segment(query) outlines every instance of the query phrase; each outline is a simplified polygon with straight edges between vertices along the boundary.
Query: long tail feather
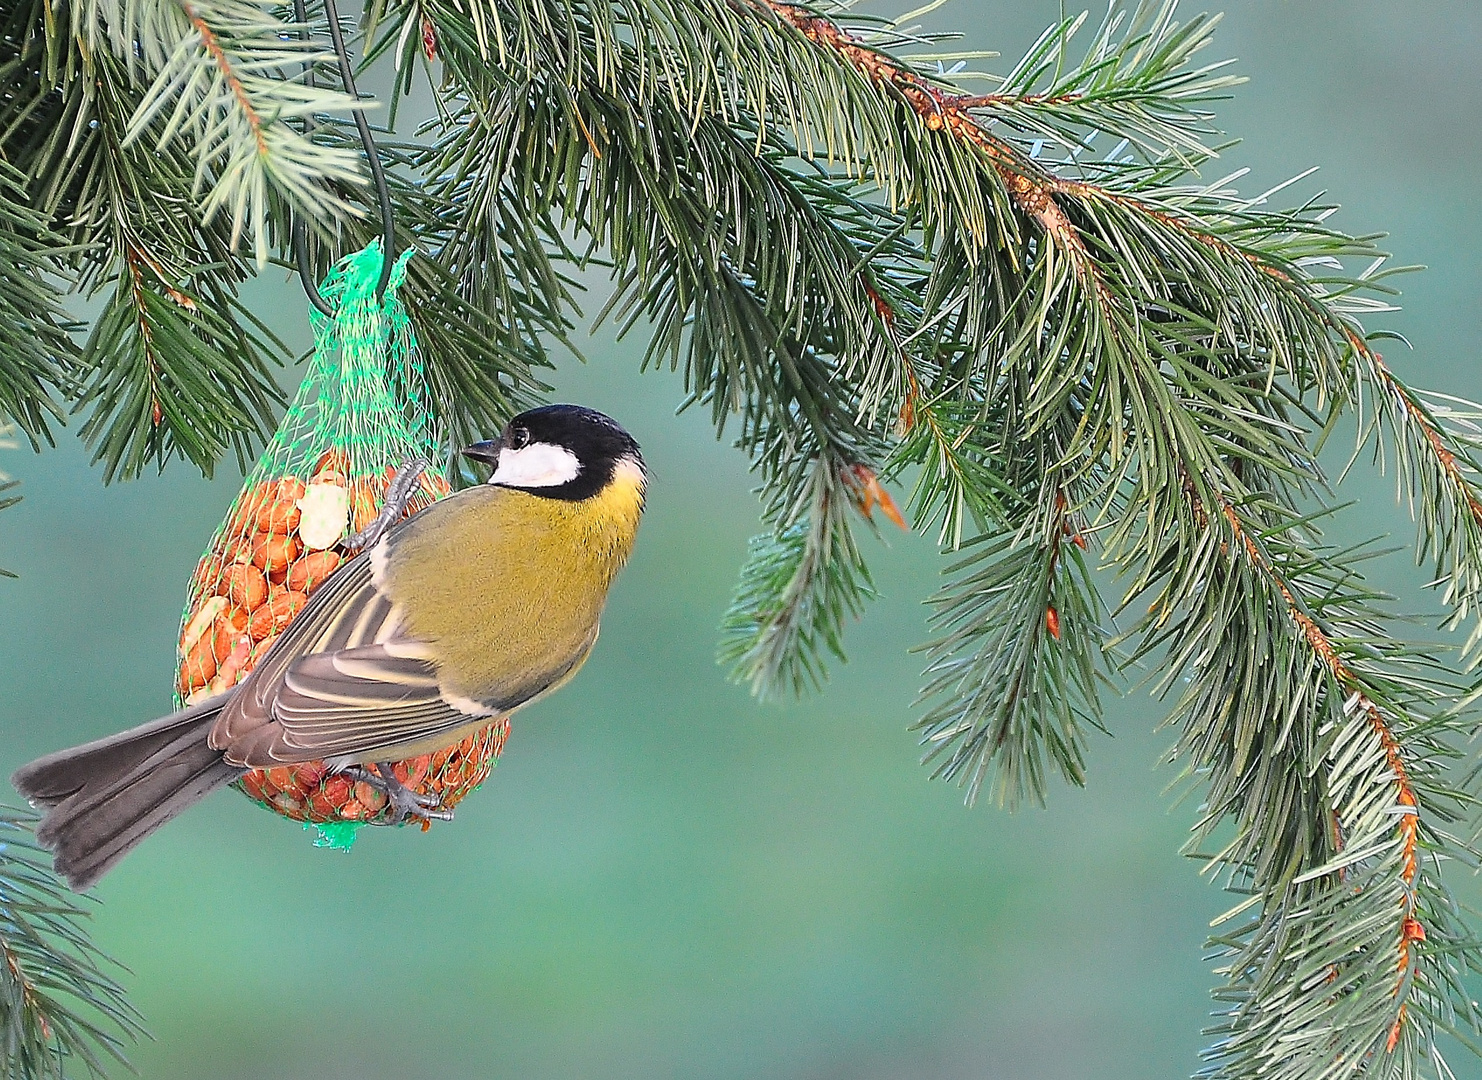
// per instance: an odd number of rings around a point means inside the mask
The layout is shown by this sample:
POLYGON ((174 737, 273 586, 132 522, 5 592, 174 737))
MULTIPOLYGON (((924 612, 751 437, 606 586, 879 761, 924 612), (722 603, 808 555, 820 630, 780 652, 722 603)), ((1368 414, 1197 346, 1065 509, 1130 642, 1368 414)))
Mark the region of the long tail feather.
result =
POLYGON ((37 829, 37 840, 54 851, 56 868, 74 890, 86 889, 148 835, 212 791, 238 778, 244 770, 230 765, 206 742, 215 718, 230 696, 224 695, 125 732, 47 756, 20 768, 11 779, 19 791, 36 804, 50 808, 37 829))

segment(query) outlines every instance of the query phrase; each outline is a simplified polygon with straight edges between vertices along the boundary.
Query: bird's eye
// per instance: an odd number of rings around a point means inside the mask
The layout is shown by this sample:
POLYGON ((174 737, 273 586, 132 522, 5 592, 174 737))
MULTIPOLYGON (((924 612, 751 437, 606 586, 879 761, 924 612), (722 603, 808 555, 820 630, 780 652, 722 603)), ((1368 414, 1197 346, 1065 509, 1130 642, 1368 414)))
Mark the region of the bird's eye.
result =
POLYGON ((508 440, 508 445, 511 450, 518 450, 524 448, 528 443, 530 438, 528 429, 521 427, 515 427, 510 432, 508 440))

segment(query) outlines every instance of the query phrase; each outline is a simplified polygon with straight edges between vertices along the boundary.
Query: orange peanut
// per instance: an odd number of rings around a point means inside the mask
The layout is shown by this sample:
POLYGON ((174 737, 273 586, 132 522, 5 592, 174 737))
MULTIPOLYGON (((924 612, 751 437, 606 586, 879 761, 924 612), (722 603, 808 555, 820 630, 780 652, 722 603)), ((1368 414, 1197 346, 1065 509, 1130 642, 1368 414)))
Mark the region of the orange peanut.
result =
POLYGON ((214 592, 223 572, 223 561, 219 555, 211 554, 202 559, 192 577, 192 585, 203 593, 209 595, 214 592))
POLYGON ((244 618, 242 626, 235 626, 228 616, 220 616, 214 621, 212 629, 212 650, 218 665, 223 664, 230 655, 246 629, 246 622, 244 618))
POLYGON ((287 574, 286 584, 289 589, 306 593, 310 593, 338 567, 342 559, 340 554, 331 550, 325 550, 307 553, 294 562, 287 574))
POLYGON ((177 688, 183 696, 205 686, 216 673, 217 661, 214 649, 214 634, 203 634, 192 647, 182 662, 178 677, 177 688))
POLYGON ((321 455, 314 469, 314 477, 317 482, 331 482, 320 479, 327 474, 333 474, 341 478, 349 476, 350 464, 348 455, 342 450, 330 450, 321 455))
POLYGON ((249 615, 248 632, 255 641, 260 641, 283 630, 308 600, 306 594, 299 591, 274 589, 270 593, 268 601, 249 615))
POLYGON ((246 662, 246 670, 251 671, 276 642, 278 635, 273 633, 254 644, 246 662))
POLYGON ((362 478, 353 482, 350 489, 351 523, 352 532, 359 532, 365 529, 375 518, 379 512, 382 495, 384 491, 384 481, 378 485, 377 478, 362 478))
POLYGON ((258 531, 281 535, 286 534, 297 528, 301 514, 297 499, 303 497, 301 493, 292 499, 281 497, 262 506, 255 515, 254 526, 258 531))
POLYGON ((272 534, 259 538, 253 546, 252 553, 252 563, 266 572, 271 572, 286 568, 299 556, 303 546, 296 535, 277 536, 272 534))
POLYGON ((222 577, 218 592, 222 592, 236 605, 250 612, 263 604, 267 598, 268 586, 265 576, 257 567, 242 563, 237 563, 229 567, 222 577))
POLYGON ((276 486, 270 482, 262 482, 254 486, 241 497, 225 531, 233 535, 249 530, 259 511, 276 499, 276 486))

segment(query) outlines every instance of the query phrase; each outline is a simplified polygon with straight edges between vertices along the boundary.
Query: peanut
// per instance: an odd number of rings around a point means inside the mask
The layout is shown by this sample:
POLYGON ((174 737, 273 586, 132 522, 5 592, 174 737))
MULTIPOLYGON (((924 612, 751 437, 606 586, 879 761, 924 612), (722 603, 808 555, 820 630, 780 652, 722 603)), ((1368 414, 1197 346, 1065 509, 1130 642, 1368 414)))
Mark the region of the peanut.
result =
POLYGON ((278 634, 273 634, 255 643, 249 655, 244 669, 250 672, 275 644, 278 634))
POLYGON ((345 533, 349 515, 349 493, 345 487, 321 482, 317 478, 296 505, 302 511, 298 527, 298 535, 304 546, 312 550, 320 550, 332 547, 345 533))
POLYGON ((302 546, 297 536, 291 535, 279 536, 267 535, 259 538, 253 546, 252 563, 267 573, 287 567, 301 552, 302 546))
POLYGON ((218 617, 212 625, 212 650, 219 667, 223 666, 244 634, 245 626, 241 628, 235 627, 227 618, 218 617))
POLYGON ((215 676, 207 687, 212 695, 224 692, 235 684, 241 676, 251 648, 251 638, 245 633, 233 630, 229 639, 229 652, 221 662, 215 676))
POLYGON ((183 632, 179 645, 180 654, 188 654, 194 645, 221 614, 228 609, 229 603, 226 597, 212 596, 207 598, 201 607, 188 623, 183 632))
POLYGON ((229 520, 226 530, 227 534, 234 535, 249 530, 259 511, 275 499, 276 493, 274 485, 270 482, 262 482, 254 486, 241 497, 229 520))
POLYGON ((294 562, 287 575, 286 584, 289 589, 309 594, 337 568, 342 560, 339 553, 327 550, 307 553, 294 562))
POLYGON ((187 696, 193 691, 205 686, 216 673, 217 663, 213 647, 213 635, 203 633, 186 655, 182 662, 178 676, 177 687, 182 696, 187 696))
POLYGON ((209 554, 199 562, 191 581, 192 588, 208 595, 215 591, 223 570, 223 561, 218 554, 209 554))
POLYGON ((260 641, 283 630, 308 600, 305 593, 297 591, 276 589, 271 592, 267 602, 252 612, 249 617, 248 632, 254 641, 260 641))
POLYGON ((255 516, 255 530, 280 535, 287 534, 298 527, 301 513, 296 501, 303 496, 301 492, 290 500, 286 495, 261 507, 255 516))
POLYGON ((350 489, 351 525, 352 532, 359 532, 365 529, 375 518, 379 512, 384 489, 384 483, 377 484, 377 478, 363 478, 353 482, 350 489))
POLYGON ((220 588, 224 588, 227 595, 234 604, 250 612, 258 608, 265 602, 268 592, 268 584, 262 572, 252 565, 238 563, 229 567, 223 576, 220 588))
POLYGON ((345 451, 336 449, 325 452, 319 459, 315 467, 313 475, 313 482, 333 482, 321 479, 327 475, 334 475, 339 477, 342 484, 350 471, 350 464, 348 455, 345 451))

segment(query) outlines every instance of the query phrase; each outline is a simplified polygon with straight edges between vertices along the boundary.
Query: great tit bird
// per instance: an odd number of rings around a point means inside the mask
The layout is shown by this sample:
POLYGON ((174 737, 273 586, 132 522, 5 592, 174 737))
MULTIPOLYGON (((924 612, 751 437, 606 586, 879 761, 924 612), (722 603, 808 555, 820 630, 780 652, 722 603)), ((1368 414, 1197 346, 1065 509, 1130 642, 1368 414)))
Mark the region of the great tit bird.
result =
POLYGON ((493 467, 488 483, 452 494, 386 532, 328 578, 245 680, 227 693, 120 734, 43 757, 17 770, 12 783, 35 804, 48 808, 36 838, 54 851, 56 868, 76 890, 88 887, 145 837, 210 792, 237 779, 246 769, 320 760, 381 784, 400 816, 451 816, 400 786, 385 763, 439 749, 558 688, 573 676, 592 650, 609 588, 632 550, 645 499, 646 473, 638 445, 624 429, 601 413, 571 405, 552 405, 515 416, 497 439, 468 446, 462 454, 493 467))

